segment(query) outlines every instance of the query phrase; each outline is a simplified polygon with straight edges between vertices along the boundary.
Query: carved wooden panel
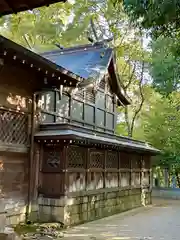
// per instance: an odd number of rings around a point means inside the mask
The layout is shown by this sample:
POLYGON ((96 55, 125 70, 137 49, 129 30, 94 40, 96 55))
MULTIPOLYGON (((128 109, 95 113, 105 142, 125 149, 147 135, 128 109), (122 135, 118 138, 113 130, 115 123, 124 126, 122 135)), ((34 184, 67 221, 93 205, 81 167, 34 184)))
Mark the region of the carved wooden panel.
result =
POLYGON ((85 173, 68 173, 68 191, 71 192, 75 192, 85 190, 85 173))
POLYGON ((70 146, 67 150, 67 164, 68 168, 83 168, 81 169, 85 168, 86 160, 86 148, 73 146, 70 146))
POLYGON ((103 184, 104 174, 101 172, 97 173, 99 172, 90 172, 88 173, 87 174, 87 190, 92 190, 99 189, 103 188, 103 184))
POLYGON ((108 168, 110 169, 115 168, 113 169, 118 169, 119 165, 118 160, 119 162, 118 156, 118 152, 114 151, 107 151, 106 166, 107 170, 108 168))
POLYGON ((62 154, 59 148, 54 146, 55 147, 46 147, 44 148, 43 157, 43 166, 42 170, 46 172, 59 172, 62 167, 62 154))
POLYGON ((119 181, 118 174, 120 173, 112 173, 108 172, 110 173, 106 173, 105 186, 106 188, 117 187, 118 187, 119 183, 117 182, 119 181))
POLYGON ((0 140, 2 143, 11 144, 22 144, 27 145, 28 143, 28 115, 16 112, 3 110, 0 110, 0 140))

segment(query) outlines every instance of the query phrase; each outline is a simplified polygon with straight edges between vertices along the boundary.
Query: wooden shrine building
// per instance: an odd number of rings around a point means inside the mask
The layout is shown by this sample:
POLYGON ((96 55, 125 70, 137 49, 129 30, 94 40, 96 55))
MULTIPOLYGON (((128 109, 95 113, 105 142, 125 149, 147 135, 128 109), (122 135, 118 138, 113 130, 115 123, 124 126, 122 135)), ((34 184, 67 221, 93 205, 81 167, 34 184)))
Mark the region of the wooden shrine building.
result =
POLYGON ((130 138, 115 135, 117 116, 116 107, 131 104, 128 98, 123 91, 116 73, 116 65, 115 56, 112 49, 107 47, 102 43, 91 45, 82 46, 45 53, 40 56, 0 36, 0 126, 0 177, 1 195, 0 210, 4 211, 6 216, 10 223, 16 223, 24 220, 25 216, 41 221, 59 221, 65 224, 70 225, 92 220, 130 209, 142 205, 151 203, 151 188, 150 184, 151 156, 157 154, 158 150, 144 142, 134 140, 130 138))

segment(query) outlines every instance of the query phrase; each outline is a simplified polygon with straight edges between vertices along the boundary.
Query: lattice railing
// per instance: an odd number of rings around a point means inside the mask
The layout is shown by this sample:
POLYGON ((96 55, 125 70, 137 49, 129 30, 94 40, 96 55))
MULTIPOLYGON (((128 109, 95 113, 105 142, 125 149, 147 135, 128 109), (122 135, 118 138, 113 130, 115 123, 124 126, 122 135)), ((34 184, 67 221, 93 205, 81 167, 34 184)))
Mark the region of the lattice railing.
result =
POLYGON ((7 144, 20 144, 27 145, 28 143, 28 116, 29 115, 18 112, 13 111, 9 111, 2 109, 0 109, 0 142, 7 144))

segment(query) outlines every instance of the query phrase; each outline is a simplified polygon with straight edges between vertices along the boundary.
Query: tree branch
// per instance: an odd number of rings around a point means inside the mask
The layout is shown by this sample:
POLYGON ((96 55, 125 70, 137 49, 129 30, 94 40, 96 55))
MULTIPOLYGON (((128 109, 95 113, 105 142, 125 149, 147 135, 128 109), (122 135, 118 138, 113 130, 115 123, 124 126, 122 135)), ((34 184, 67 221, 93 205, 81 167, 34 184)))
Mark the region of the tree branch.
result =
POLYGON ((125 106, 124 109, 125 116, 125 120, 127 127, 128 136, 131 137, 132 137, 131 127, 129 119, 128 108, 128 106, 125 106))
POLYGON ((135 121, 138 115, 141 110, 145 99, 144 98, 142 86, 144 73, 144 64, 145 66, 144 59, 142 63, 141 75, 139 83, 139 88, 141 99, 140 105, 139 106, 135 112, 135 113, 132 119, 131 125, 131 129, 130 133, 131 131, 131 137, 133 134, 133 132, 135 121))
POLYGON ((125 90, 127 91, 127 90, 132 82, 133 77, 135 73, 136 68, 136 64, 134 64, 133 67, 132 71, 130 75, 128 83, 124 86, 125 90))
POLYGON ((29 48, 32 49, 31 45, 30 45, 28 40, 25 34, 22 36, 29 48))

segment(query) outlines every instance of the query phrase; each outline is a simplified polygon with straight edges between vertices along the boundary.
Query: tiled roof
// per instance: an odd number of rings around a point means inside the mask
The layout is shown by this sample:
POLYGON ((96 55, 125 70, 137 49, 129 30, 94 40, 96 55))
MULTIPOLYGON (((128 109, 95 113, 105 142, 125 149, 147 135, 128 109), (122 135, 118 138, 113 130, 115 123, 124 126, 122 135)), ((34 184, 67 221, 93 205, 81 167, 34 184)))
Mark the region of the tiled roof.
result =
POLYGON ((59 124, 61 125, 55 124, 42 124, 40 128, 40 131, 35 134, 35 138, 38 139, 75 139, 81 141, 87 141, 93 143, 100 144, 104 144, 115 147, 119 147, 125 149, 133 150, 137 151, 150 153, 153 155, 160 153, 160 151, 149 144, 145 142, 132 139, 132 138, 125 137, 112 134, 96 132, 93 131, 82 127, 75 126, 71 124, 59 124))

